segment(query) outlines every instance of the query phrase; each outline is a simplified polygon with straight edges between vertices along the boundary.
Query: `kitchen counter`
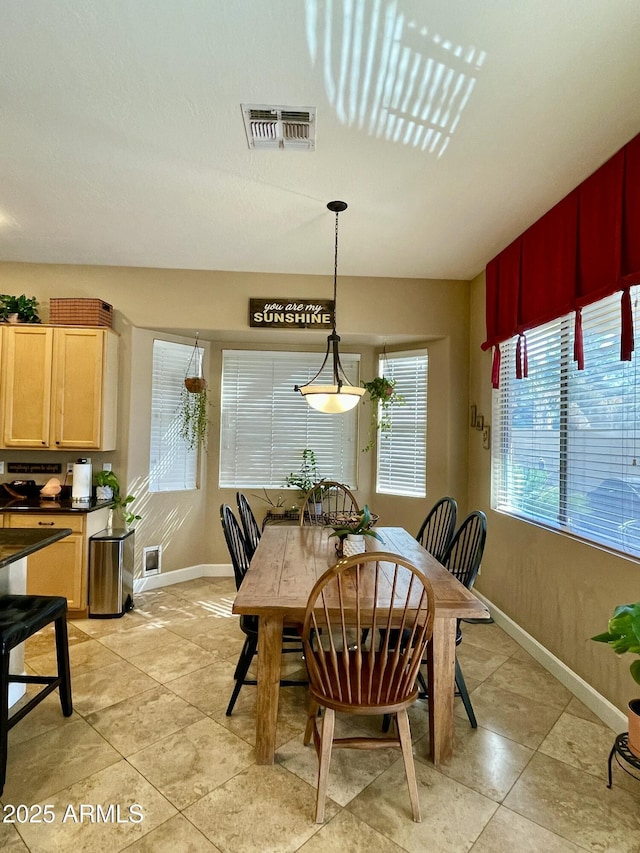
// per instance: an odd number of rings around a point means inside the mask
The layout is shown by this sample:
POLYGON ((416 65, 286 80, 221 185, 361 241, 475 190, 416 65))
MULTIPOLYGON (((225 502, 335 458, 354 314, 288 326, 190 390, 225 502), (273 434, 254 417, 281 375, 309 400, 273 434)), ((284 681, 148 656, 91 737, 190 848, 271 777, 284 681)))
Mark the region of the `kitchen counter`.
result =
MULTIPOLYGON (((25 594, 27 584, 27 558, 32 554, 72 534, 71 528, 46 529, 38 528, 0 529, 0 594, 25 594)), ((24 672, 24 645, 22 644, 11 650, 10 661, 10 671, 18 673, 24 672)), ((25 684, 11 683, 9 687, 9 707, 15 704, 25 692, 25 684)))
POLYGON ((0 568, 5 567, 26 557, 35 552, 71 534, 73 530, 66 528, 44 530, 39 528, 25 528, 15 529, 0 529, 0 568))
POLYGON ((90 513, 97 510, 114 506, 114 501, 99 501, 93 498, 86 502, 74 502, 69 498, 60 498, 59 500, 43 499, 36 497, 13 498, 9 496, 0 495, 0 512, 19 512, 23 511, 35 513, 69 512, 90 513))

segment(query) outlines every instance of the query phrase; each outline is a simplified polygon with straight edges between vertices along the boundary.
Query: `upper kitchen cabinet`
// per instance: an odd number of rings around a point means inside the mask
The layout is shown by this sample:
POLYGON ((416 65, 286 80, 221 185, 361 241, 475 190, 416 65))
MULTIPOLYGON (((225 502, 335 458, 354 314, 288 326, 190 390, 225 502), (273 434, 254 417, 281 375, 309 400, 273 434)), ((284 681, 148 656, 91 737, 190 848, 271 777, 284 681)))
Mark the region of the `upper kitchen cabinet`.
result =
POLYGON ((117 372, 118 366, 118 335, 109 329, 96 327, 57 327, 26 324, 2 327, 2 447, 9 448, 63 450, 114 450, 116 443, 117 372))

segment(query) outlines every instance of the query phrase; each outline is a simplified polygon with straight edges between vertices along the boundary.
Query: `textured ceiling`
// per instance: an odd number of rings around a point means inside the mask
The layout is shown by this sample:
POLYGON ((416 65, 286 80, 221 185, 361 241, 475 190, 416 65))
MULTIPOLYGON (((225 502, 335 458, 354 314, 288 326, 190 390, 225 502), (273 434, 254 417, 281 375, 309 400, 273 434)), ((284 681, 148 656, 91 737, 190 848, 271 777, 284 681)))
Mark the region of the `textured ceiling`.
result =
POLYGON ((640 4, 635 0, 440 0, 315 0, 266 0, 247 2, 220 0, 2 0, 0 11, 0 259, 14 261, 328 274, 333 264, 333 217, 324 206, 335 197, 350 203, 340 220, 340 273, 350 275, 469 279, 479 272, 489 259, 640 130, 640 4), (248 149, 240 103, 317 107, 317 144, 314 152, 248 149))

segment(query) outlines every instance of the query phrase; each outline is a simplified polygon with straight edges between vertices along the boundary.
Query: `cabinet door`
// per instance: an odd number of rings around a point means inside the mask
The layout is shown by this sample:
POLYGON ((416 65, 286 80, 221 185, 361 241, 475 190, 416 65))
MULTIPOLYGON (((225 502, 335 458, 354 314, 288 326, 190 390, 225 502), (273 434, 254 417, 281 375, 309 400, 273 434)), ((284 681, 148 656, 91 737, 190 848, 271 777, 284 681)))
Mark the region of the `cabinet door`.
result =
POLYGON ((73 534, 30 555, 27 561, 27 594, 40 595, 54 595, 66 597, 69 610, 82 610, 85 606, 82 595, 83 547, 83 537, 77 534, 73 534))
POLYGON ((53 415, 52 446, 57 448, 96 449, 101 448, 103 408, 103 374, 105 331, 101 329, 75 328, 56 328, 54 333, 53 390, 53 415))
POLYGON ((3 328, 3 389, 3 446, 18 448, 42 448, 49 446, 51 399, 52 354, 53 330, 35 325, 17 325, 3 328))

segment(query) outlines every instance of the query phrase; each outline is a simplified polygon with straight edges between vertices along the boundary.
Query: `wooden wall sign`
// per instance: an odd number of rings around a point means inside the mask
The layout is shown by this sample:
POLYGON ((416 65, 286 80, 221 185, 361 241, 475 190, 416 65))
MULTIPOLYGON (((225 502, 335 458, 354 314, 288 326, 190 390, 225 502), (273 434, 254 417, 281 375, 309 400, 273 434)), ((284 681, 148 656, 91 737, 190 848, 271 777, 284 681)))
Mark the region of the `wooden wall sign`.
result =
POLYGON ((46 474, 61 474, 61 463, 27 463, 7 462, 7 469, 8 473, 23 473, 46 474))
POLYGON ((276 298, 274 299, 249 299, 249 327, 264 328, 304 328, 331 329, 333 325, 334 300, 303 300, 288 298, 276 298))

